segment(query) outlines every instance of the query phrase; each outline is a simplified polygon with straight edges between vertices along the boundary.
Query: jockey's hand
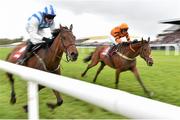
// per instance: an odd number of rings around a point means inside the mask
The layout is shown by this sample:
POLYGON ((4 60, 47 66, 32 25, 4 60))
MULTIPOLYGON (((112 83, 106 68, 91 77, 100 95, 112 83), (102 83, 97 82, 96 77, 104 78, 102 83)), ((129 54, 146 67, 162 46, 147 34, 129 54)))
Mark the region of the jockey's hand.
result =
POLYGON ((126 41, 129 43, 132 41, 128 40, 126 41))
POLYGON ((50 44, 52 41, 52 39, 44 37, 43 38, 42 40, 46 42, 48 44, 50 44))
POLYGON ((120 39, 115 39, 116 43, 118 44, 122 42, 122 40, 120 39))

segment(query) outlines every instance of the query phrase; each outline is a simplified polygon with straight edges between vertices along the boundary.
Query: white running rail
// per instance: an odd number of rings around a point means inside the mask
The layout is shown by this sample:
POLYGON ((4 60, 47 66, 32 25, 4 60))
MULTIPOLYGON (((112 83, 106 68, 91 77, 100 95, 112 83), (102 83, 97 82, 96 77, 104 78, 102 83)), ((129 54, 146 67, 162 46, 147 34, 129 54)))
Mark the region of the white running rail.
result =
POLYGON ((82 81, 62 76, 57 75, 34 69, 21 66, 3 61, 0 60, 0 69, 1 69, 20 76, 25 80, 27 80, 29 84, 28 86, 33 88, 28 88, 32 92, 28 91, 30 96, 28 100, 30 100, 29 103, 29 119, 30 119, 34 120, 39 119, 38 107, 37 84, 40 84, 54 89, 63 93, 79 99, 84 101, 95 105, 105 109, 114 113, 123 115, 129 118, 144 119, 180 119, 180 107, 157 101, 143 97, 138 96, 119 90, 112 89, 82 81))

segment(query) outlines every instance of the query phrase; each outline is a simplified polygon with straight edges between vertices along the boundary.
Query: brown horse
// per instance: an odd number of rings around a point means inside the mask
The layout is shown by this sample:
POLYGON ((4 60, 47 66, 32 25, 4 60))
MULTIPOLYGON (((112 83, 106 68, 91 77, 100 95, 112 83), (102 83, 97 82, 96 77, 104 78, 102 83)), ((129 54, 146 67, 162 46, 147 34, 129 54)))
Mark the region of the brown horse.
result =
POLYGON ((150 97, 152 96, 152 93, 147 90, 141 79, 136 66, 136 57, 139 55, 146 61, 149 66, 152 66, 153 62, 153 60, 150 56, 151 52, 151 49, 149 45, 150 38, 149 37, 147 42, 145 39, 144 41, 142 37, 142 41, 134 41, 129 43, 127 42, 122 43, 117 45, 117 51, 112 55, 104 55, 104 51, 109 51, 107 50, 111 47, 107 46, 101 46, 96 48, 94 52, 93 52, 88 56, 84 59, 84 62, 87 62, 91 60, 91 61, 90 65, 89 63, 86 69, 81 75, 83 77, 89 69, 95 66, 100 62, 101 62, 101 64, 97 71, 97 72, 93 80, 94 84, 96 81, 97 77, 104 67, 107 65, 112 68, 116 69, 116 75, 115 88, 118 88, 119 79, 120 73, 128 70, 132 71, 146 94, 150 97))
MULTIPOLYGON (((59 65, 64 51, 66 54, 66 56, 67 60, 76 61, 78 56, 78 52, 75 45, 75 37, 72 32, 72 30, 73 26, 71 24, 70 29, 69 29, 60 25, 60 28, 55 30, 54 35, 54 39, 51 45, 49 46, 43 47, 33 53, 32 57, 27 60, 24 65, 25 66, 41 70, 49 72, 56 74, 61 74, 61 72, 59 68, 59 65)), ((23 43, 19 45, 15 48, 13 50, 8 56, 7 59, 7 61, 14 63, 16 63, 18 59, 17 57, 19 52, 22 51, 23 51, 23 47, 26 46, 26 42, 23 42, 23 43)), ((11 96, 10 103, 14 104, 15 102, 16 104, 16 94, 14 88, 14 81, 13 74, 9 73, 7 73, 7 75, 10 81, 11 87, 11 96)), ((52 109, 56 108, 56 107, 61 105, 63 102, 59 92, 55 90, 53 90, 54 93, 57 99, 57 103, 53 104, 54 103, 47 103, 48 107, 49 107, 52 109)), ((40 85, 39 85, 39 90, 40 90, 45 87, 40 85)), ((25 105, 24 108, 27 113, 27 105, 25 105)))

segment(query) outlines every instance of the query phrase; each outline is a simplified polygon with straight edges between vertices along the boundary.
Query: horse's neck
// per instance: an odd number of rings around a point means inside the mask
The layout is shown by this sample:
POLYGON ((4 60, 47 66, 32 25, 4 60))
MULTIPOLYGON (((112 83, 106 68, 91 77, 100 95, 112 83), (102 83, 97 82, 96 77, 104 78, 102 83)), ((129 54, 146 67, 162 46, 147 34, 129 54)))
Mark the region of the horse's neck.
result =
POLYGON ((140 50, 142 45, 140 44, 142 43, 134 43, 136 44, 132 45, 132 49, 134 49, 136 51, 132 53, 132 56, 135 58, 136 57, 140 54, 140 50), (133 56, 133 55, 134 55, 135 56, 133 56))
POLYGON ((141 43, 134 43, 136 44, 132 44, 124 48, 126 49, 122 50, 125 51, 122 53, 128 57, 133 58, 134 58, 138 56, 139 54, 139 52, 141 47, 141 43))
POLYGON ((58 59, 62 57, 63 52, 64 51, 60 49, 61 44, 61 40, 58 39, 60 39, 60 35, 58 35, 54 40, 52 44, 48 50, 47 56, 48 58, 47 59, 52 62, 55 61, 59 60, 59 61, 62 59, 58 59))

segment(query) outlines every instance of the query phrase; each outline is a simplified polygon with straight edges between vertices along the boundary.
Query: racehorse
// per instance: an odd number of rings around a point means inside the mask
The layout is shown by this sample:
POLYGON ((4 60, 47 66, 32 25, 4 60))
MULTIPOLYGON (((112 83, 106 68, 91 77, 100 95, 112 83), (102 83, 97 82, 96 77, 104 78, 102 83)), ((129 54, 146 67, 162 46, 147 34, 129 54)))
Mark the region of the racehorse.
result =
POLYGON ((93 80, 94 84, 96 81, 97 77, 102 70, 107 65, 112 68, 116 69, 115 80, 115 88, 118 88, 119 79, 120 73, 128 70, 132 71, 146 94, 149 96, 147 97, 151 97, 153 93, 148 91, 141 79, 137 68, 136 65, 136 58, 138 55, 146 61, 147 65, 152 66, 153 64, 153 60, 151 57, 151 49, 149 45, 150 38, 148 38, 148 41, 144 40, 143 41, 143 37, 141 41, 124 42, 117 45, 117 49, 114 54, 110 55, 109 53, 107 56, 107 52, 105 55, 105 51, 109 51, 110 47, 111 46, 101 46, 96 48, 95 51, 85 58, 84 57, 84 61, 85 63, 91 60, 91 61, 90 65, 89 63, 86 69, 81 75, 83 77, 89 69, 95 66, 100 62, 101 62, 101 64, 97 71, 95 76, 93 80))
MULTIPOLYGON (((22 65, 29 67, 37 69, 44 71, 50 72, 56 74, 61 74, 60 68, 60 64, 59 66, 63 53, 65 52, 67 61, 76 61, 78 56, 78 52, 76 47, 75 44, 75 39, 76 39, 72 32, 72 29, 73 27, 71 23, 70 28, 66 27, 60 25, 60 28, 56 29, 55 30, 53 33, 54 37, 53 41, 51 45, 46 45, 46 47, 40 47, 35 53, 34 51, 32 56, 22 65)), ((18 59, 19 55, 24 49, 24 47, 26 47, 27 42, 23 42, 12 50, 12 52, 8 55, 7 60, 8 61, 14 63, 16 63, 18 59)), ((11 96, 10 103, 15 104, 16 102, 16 94, 14 88, 14 81, 13 74, 9 73, 6 73, 10 81, 11 89, 11 96)), ((61 97, 59 92, 55 90, 53 90, 53 92, 55 95, 57 99, 57 103, 47 103, 48 107, 49 107, 52 109, 56 108, 56 107, 61 105, 63 103, 63 99, 61 97)), ((27 105, 23 106, 23 107, 27 113, 27 105)), ((39 90, 40 90, 45 87, 40 85, 39 85, 39 90)))

